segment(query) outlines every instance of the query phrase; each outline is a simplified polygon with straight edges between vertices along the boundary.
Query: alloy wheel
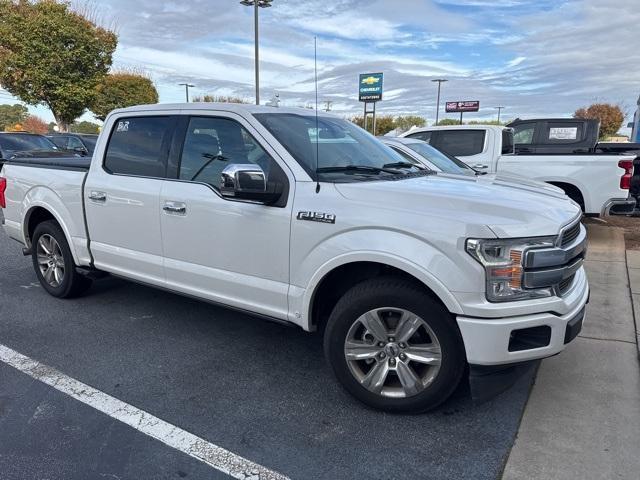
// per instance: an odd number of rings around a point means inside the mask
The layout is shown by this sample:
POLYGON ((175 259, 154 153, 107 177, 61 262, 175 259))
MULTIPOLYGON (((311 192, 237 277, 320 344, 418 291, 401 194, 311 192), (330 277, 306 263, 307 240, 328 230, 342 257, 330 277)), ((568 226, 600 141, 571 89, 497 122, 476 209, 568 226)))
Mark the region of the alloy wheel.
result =
POLYGON ((50 234, 45 234, 39 237, 37 245, 37 259, 39 270, 47 284, 54 288, 58 288, 64 279, 65 269, 64 257, 58 242, 50 234))
POLYGON ((440 344, 435 334, 426 321, 417 315, 405 309, 387 307, 370 310, 357 319, 348 331, 344 346, 344 354, 351 373, 363 387, 376 394, 392 398, 404 398, 416 395, 425 390, 435 379, 440 369, 442 354, 440 344))

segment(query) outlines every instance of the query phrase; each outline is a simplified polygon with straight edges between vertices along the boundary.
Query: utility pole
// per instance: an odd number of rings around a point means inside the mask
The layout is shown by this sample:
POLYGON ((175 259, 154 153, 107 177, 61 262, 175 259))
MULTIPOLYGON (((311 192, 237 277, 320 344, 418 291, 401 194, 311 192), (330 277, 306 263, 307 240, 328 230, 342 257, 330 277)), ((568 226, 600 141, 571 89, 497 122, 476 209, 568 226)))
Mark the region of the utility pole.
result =
POLYGON ((325 103, 325 111, 328 112, 331 110, 332 104, 333 102, 329 100, 327 100, 323 103, 325 103))
POLYGON ((437 105, 436 114, 435 125, 437 125, 438 124, 439 114, 440 96, 441 88, 441 83, 449 81, 446 79, 433 79, 432 82, 438 82, 437 99, 437 105))
POLYGON ((260 105, 259 68, 259 8, 267 8, 272 6, 271 3, 274 0, 243 0, 239 2, 245 6, 249 6, 254 8, 254 44, 255 51, 254 55, 255 59, 255 89, 256 105, 260 105))
POLYGON ((504 106, 495 106, 494 108, 498 110, 497 122, 500 123, 500 118, 501 110, 505 108, 504 106))
POLYGON ((189 103, 189 89, 190 87, 194 87, 195 85, 187 83, 181 83, 178 85, 186 87, 185 88, 186 102, 189 103))

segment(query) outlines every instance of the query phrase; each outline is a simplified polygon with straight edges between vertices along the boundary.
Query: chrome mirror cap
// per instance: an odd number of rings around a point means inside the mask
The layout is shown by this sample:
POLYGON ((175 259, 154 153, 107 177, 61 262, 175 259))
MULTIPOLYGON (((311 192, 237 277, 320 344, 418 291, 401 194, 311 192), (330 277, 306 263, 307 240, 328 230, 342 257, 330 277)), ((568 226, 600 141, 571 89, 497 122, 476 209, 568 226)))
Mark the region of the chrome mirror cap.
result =
POLYGON ((267 189, 267 185, 265 173, 259 165, 253 164, 230 164, 224 168, 221 173, 220 186, 220 192, 222 196, 229 197, 237 197, 242 198, 246 194, 253 194, 266 193, 267 189))

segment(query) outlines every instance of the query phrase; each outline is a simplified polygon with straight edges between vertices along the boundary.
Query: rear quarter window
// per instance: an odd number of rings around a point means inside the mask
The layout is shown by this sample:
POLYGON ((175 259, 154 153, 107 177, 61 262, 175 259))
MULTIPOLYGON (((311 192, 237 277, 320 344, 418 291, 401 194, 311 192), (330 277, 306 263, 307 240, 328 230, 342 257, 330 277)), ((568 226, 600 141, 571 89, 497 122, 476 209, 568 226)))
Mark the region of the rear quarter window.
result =
POLYGON ((581 141, 583 137, 583 124, 578 122, 574 123, 565 122, 561 123, 547 123, 544 133, 544 139, 545 143, 555 144, 574 143, 581 141))

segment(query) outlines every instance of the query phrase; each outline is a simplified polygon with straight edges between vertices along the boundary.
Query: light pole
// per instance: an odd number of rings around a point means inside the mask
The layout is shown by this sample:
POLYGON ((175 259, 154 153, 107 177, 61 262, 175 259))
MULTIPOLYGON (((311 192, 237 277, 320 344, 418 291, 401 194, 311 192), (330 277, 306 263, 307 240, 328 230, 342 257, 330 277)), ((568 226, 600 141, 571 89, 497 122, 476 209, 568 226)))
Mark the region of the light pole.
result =
POLYGON ((243 0, 239 2, 243 5, 254 7, 254 30, 255 52, 255 78, 256 100, 256 105, 260 105, 259 88, 259 29, 258 12, 259 8, 267 8, 272 6, 271 3, 274 0, 243 0))
POLYGON ((440 99, 441 83, 449 81, 446 79, 433 79, 432 82, 438 82, 437 104, 435 125, 437 125, 438 124, 439 112, 440 99))
POLYGON ((189 89, 190 87, 194 87, 195 85, 188 83, 181 83, 178 85, 183 86, 185 86, 185 88, 186 102, 189 103, 189 89))
POLYGON ((500 123, 500 116, 501 110, 505 108, 504 106, 495 106, 494 108, 498 110, 497 122, 500 123))

